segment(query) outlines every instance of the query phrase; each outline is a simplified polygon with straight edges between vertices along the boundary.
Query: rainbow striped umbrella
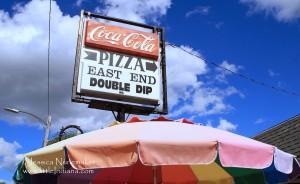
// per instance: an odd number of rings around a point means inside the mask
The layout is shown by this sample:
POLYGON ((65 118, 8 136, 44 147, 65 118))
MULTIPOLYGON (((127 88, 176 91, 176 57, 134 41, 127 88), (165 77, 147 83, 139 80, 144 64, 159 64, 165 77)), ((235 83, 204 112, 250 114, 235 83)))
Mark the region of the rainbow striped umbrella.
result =
POLYGON ((294 156, 284 152, 271 145, 266 144, 241 136, 214 128, 193 124, 184 118, 179 121, 170 121, 162 117, 151 121, 143 121, 135 117, 128 122, 107 128, 80 135, 26 154, 20 167, 26 170, 31 183, 44 183, 52 179, 59 183, 132 183, 206 183, 276 183, 286 181, 293 170, 294 156), (63 163, 57 161, 69 161, 63 163))
MULTIPOLYGON (((189 183, 193 184, 204 183, 227 184, 238 183, 253 183, 257 184, 264 183, 279 183, 288 181, 288 175, 279 172, 274 168, 271 167, 267 169, 261 170, 256 169, 236 168, 225 168, 221 166, 220 162, 216 161, 216 162, 206 165, 195 165, 191 166, 183 165, 169 165, 152 167, 143 165, 141 162, 138 162, 132 166, 128 167, 114 168, 102 169, 95 171, 95 173, 90 179, 93 184, 106 183, 154 183, 155 179, 157 183, 167 183, 173 184, 176 183, 189 183)), ((68 178, 73 178, 64 174, 60 179, 60 181, 68 181, 68 178)))

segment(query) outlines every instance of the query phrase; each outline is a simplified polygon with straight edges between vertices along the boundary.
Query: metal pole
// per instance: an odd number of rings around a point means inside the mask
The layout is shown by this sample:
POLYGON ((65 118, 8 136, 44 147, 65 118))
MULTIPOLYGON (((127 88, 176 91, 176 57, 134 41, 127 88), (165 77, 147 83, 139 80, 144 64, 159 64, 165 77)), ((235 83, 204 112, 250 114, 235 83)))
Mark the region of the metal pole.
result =
POLYGON ((126 121, 125 118, 125 113, 124 109, 121 109, 121 110, 117 112, 117 115, 116 120, 120 122, 125 122, 126 121))
POLYGON ((153 184, 157 184, 157 170, 156 166, 152 166, 153 172, 153 184))
POLYGON ((51 116, 48 116, 45 127, 45 132, 43 142, 43 147, 47 146, 48 142, 48 140, 51 124, 51 116))

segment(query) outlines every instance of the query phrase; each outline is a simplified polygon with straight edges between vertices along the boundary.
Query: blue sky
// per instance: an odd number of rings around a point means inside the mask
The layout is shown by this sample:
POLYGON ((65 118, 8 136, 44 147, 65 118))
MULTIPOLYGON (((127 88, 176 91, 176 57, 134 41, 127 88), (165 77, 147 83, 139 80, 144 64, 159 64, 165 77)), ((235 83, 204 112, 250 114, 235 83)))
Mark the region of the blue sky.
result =
MULTIPOLYGON (((274 86, 283 88, 300 93, 299 77, 300 55, 300 26, 299 22, 300 12, 300 4, 294 1, 270 1, 266 3, 262 0, 220 1, 177 1, 163 0, 147 4, 146 0, 139 3, 114 0, 94 1, 84 0, 82 1, 59 1, 53 2, 52 55, 51 105, 54 122, 52 136, 56 133, 61 126, 72 123, 78 124, 88 131, 102 127, 113 119, 111 114, 88 109, 85 105, 74 104, 70 102, 72 76, 75 52, 75 45, 78 22, 78 15, 81 9, 98 12, 109 15, 161 26, 165 28, 167 41, 197 53, 207 60, 217 63, 223 66, 274 86)), ((179 50, 167 48, 167 64, 169 87, 170 114, 172 118, 188 117, 199 123, 224 129, 246 136, 252 136, 293 116, 299 114, 300 97, 291 96, 259 86, 206 64, 200 59, 187 55, 179 50)), ((32 1, 3 1, 0 5, 0 43, 7 46, 0 49, 0 84, 5 88, 0 90, 0 107, 11 106, 19 107, 46 117, 46 86, 44 82, 46 69, 47 15, 48 2, 36 0, 32 1)), ((43 130, 30 118, 7 113, 0 109, 0 148, 0 180, 10 180, 14 164, 21 154, 28 152, 41 146, 43 130)))

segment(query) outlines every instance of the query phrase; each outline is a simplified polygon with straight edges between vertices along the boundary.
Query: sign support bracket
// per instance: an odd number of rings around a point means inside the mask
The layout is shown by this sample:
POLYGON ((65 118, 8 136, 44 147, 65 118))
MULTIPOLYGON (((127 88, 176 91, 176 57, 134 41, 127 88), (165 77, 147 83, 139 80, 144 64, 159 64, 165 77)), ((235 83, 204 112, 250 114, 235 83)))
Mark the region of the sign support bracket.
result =
POLYGON ((124 109, 121 109, 121 110, 117 112, 117 119, 116 120, 120 122, 125 122, 126 121, 125 118, 125 113, 124 109))
POLYGON ((123 108, 118 111, 117 112, 117 116, 113 110, 112 112, 114 117, 116 121, 121 122, 125 122, 129 116, 129 113, 126 119, 125 116, 126 116, 125 109, 123 108))

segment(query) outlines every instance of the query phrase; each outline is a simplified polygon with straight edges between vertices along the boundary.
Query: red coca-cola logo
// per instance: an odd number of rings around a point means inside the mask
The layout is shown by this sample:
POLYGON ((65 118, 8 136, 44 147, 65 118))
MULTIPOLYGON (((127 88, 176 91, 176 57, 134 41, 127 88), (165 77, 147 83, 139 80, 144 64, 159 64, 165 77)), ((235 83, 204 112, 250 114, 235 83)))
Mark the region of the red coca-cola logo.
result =
POLYGON ((152 59, 157 60, 158 58, 158 54, 159 50, 158 46, 159 44, 158 35, 154 33, 150 33, 134 30, 124 28, 116 26, 113 26, 98 22, 92 21, 87 21, 86 27, 85 44, 87 46, 117 52, 138 56, 152 59))

